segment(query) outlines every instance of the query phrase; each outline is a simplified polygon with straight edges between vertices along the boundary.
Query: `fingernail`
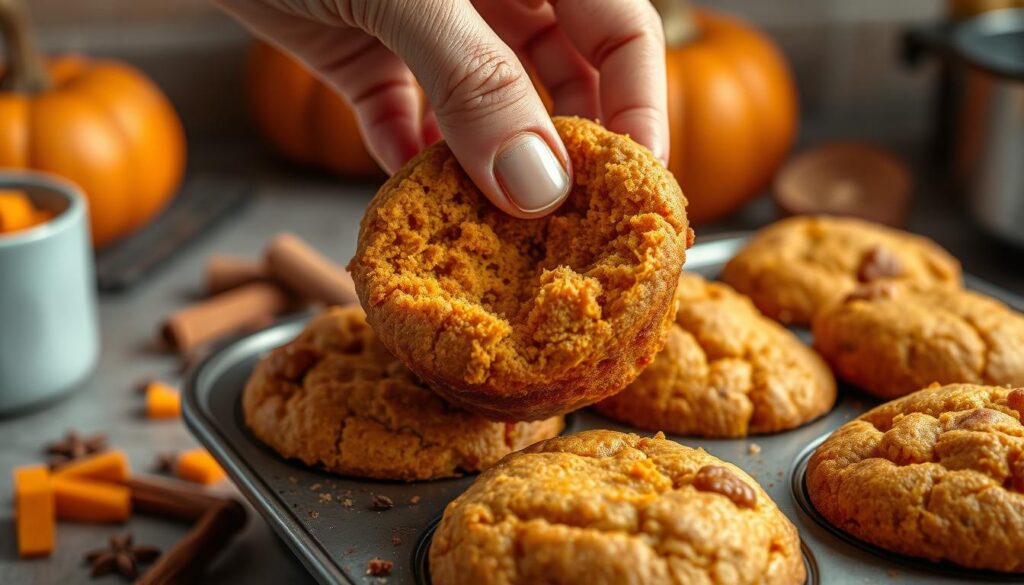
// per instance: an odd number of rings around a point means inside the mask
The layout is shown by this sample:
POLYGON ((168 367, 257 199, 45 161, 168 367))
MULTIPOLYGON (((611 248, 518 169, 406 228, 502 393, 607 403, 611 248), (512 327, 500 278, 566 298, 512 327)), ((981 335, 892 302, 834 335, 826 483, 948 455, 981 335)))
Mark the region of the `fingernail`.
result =
POLYGON ((511 203, 526 213, 534 213, 542 211, 560 203, 568 193, 570 187, 569 176, 556 156, 544 140, 535 133, 522 133, 509 140, 499 151, 494 162, 494 170, 495 176, 511 203))

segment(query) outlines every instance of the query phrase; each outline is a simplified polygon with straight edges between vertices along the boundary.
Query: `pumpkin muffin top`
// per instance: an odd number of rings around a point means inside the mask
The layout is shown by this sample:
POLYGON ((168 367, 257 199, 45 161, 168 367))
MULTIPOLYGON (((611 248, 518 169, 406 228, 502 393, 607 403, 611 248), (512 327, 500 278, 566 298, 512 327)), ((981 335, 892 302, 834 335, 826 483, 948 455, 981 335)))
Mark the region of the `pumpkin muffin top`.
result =
POLYGON ((619 393, 595 405, 598 411, 610 417, 642 428, 679 434, 713 437, 741 437, 753 433, 770 433, 793 428, 826 413, 836 401, 836 383, 826 363, 793 333, 760 313, 747 298, 723 283, 709 282, 697 274, 683 273, 677 291, 677 315, 664 349, 636 380, 619 393))
POLYGON ((996 385, 1024 385, 1024 316, 994 298, 954 287, 919 287, 886 283, 874 283, 857 289, 842 302, 828 306, 818 313, 813 322, 815 345, 841 378, 885 399, 903 396, 933 383, 970 383, 996 385))
POLYGON ((964 384, 930 387, 874 408, 838 429, 819 447, 809 461, 806 479, 810 499, 819 512, 836 526, 865 541, 902 554, 947 561, 971 568, 1024 572, 1024 450, 1024 389, 964 384))
POLYGON ((796 216, 772 224, 759 231, 750 241, 723 269, 722 279, 740 292, 749 296, 764 314, 781 322, 803 325, 809 324, 818 310, 843 298, 861 283, 878 281, 891 282, 910 282, 927 286, 961 284, 961 274, 959 262, 936 243, 926 238, 856 218, 817 216, 796 216))
POLYGON ((802 584, 806 578, 797 531, 755 480, 736 467, 698 449, 689 448, 659 436, 647 438, 605 430, 594 430, 547 440, 507 456, 481 475, 465 492, 447 506, 429 549, 431 577, 435 585, 537 583, 642 584, 714 583, 802 584))
POLYGON ((349 266, 368 320, 386 347, 449 401, 485 415, 506 420, 538 419, 569 411, 615 393, 632 380, 662 346, 673 307, 673 294, 692 234, 687 225, 684 198, 674 178, 647 149, 592 122, 576 118, 555 118, 555 124, 570 154, 575 184, 561 207, 546 217, 530 220, 514 219, 492 205, 465 174, 444 142, 434 145, 413 159, 381 188, 362 219, 357 252, 349 266))
POLYGON ((256 367, 245 388, 242 403, 246 423, 255 436, 282 455, 341 474, 382 479, 425 480, 478 471, 498 461, 502 456, 542 439, 557 435, 563 429, 561 416, 538 422, 501 423, 449 406, 425 386, 378 342, 359 307, 333 307, 315 316, 295 340, 270 352, 256 367))

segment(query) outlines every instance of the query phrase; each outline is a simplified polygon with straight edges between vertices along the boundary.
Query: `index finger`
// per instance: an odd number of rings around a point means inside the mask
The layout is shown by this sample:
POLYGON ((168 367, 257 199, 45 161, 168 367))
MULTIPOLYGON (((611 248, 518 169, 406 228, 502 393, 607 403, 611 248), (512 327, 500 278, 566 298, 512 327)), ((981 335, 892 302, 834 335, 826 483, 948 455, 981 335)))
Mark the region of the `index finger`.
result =
POLYGON ((613 131, 630 135, 634 140, 646 146, 663 162, 668 162, 669 144, 664 38, 660 18, 648 0, 559 0, 553 3, 559 24, 580 52, 599 72, 600 98, 603 121, 606 127, 613 131))

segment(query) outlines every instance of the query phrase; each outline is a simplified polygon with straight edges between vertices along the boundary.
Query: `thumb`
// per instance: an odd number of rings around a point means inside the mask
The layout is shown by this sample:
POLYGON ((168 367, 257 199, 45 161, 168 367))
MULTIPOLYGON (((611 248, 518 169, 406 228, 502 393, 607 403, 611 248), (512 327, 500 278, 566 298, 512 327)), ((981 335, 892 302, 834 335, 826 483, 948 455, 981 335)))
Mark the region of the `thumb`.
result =
POLYGON ((471 179, 494 204, 511 215, 523 218, 539 217, 552 211, 565 199, 571 184, 571 165, 566 151, 527 73, 515 54, 485 22, 468 0, 396 0, 378 4, 380 9, 368 30, 405 61, 424 89, 451 150, 471 179))

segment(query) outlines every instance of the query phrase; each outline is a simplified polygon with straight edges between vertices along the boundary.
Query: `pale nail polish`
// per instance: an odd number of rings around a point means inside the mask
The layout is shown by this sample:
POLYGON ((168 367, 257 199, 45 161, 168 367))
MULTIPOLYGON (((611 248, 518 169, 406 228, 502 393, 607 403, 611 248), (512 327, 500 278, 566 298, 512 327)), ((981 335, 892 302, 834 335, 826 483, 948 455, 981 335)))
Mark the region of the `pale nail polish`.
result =
POLYGON ((495 176, 511 203, 525 213, 536 213, 557 205, 564 199, 570 188, 569 176, 558 159, 544 140, 535 133, 522 133, 512 138, 501 148, 496 156, 493 168, 495 176))

